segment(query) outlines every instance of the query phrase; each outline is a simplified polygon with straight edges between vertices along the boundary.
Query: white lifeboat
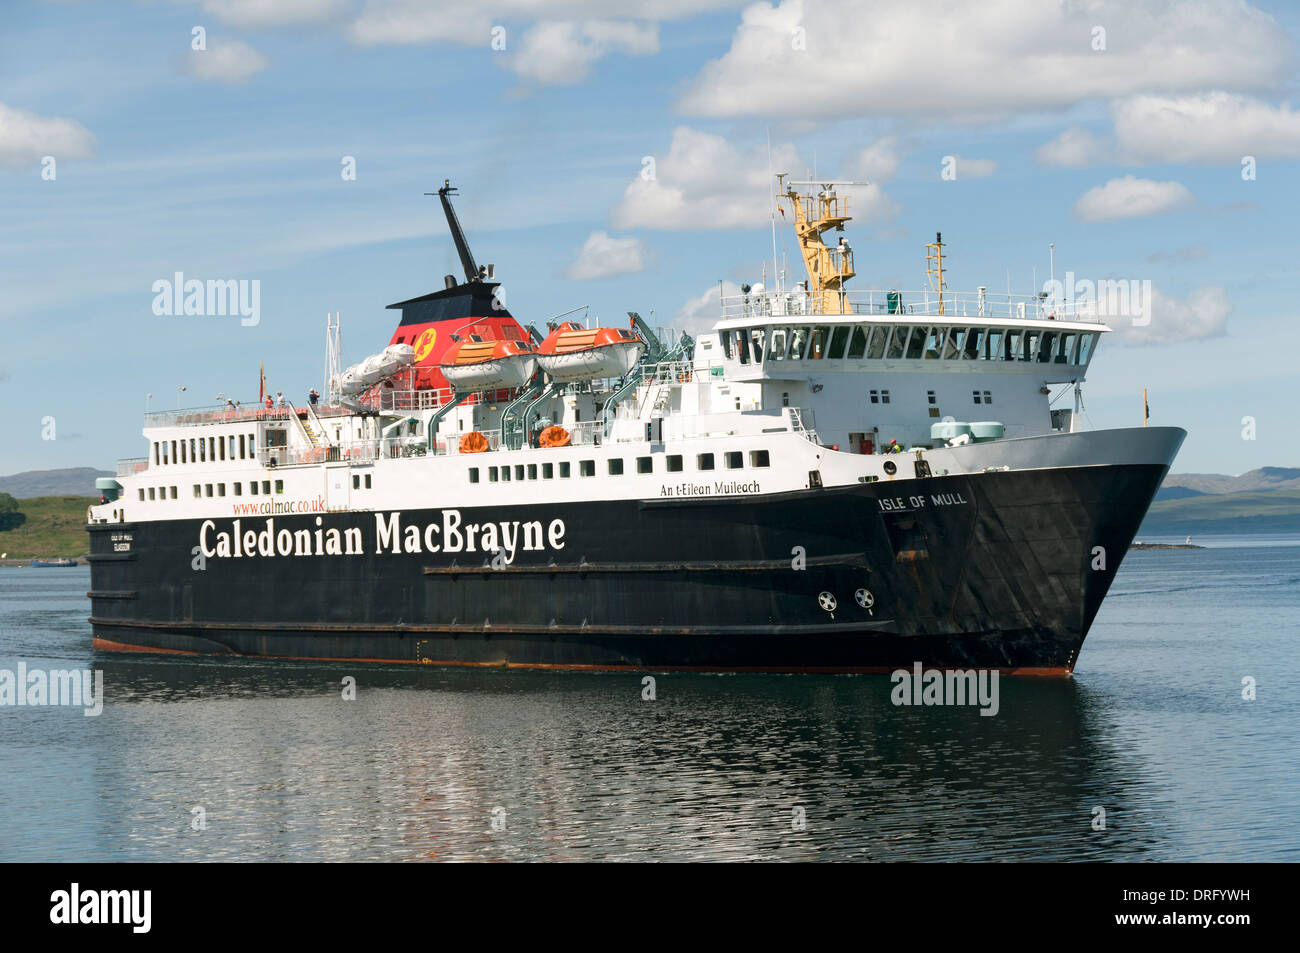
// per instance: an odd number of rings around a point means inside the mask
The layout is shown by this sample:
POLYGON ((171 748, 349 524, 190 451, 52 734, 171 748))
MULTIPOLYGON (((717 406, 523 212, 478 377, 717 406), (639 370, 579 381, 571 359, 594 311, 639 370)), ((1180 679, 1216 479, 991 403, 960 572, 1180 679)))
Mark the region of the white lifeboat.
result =
POLYGON ((369 356, 361 362, 350 366, 339 375, 337 382, 338 389, 343 395, 348 396, 359 394, 375 384, 392 376, 414 362, 414 348, 408 344, 398 344, 387 347, 383 352, 369 356))
POLYGON ((572 322, 564 322, 548 335, 537 351, 537 363, 555 381, 569 381, 624 377, 637 363, 646 350, 646 345, 635 332, 627 329, 609 328, 586 329, 572 322))
POLYGON ((477 335, 471 335, 447 348, 438 367, 446 379, 458 392, 519 387, 526 385, 535 375, 537 363, 536 356, 527 343, 508 341, 485 341, 477 335))

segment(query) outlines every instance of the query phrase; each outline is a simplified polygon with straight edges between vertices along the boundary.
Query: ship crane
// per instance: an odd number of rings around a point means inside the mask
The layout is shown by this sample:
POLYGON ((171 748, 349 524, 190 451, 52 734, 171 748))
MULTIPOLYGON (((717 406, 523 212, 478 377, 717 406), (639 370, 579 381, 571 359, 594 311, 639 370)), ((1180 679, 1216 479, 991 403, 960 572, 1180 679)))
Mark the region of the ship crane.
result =
POLYGON ((809 277, 808 289, 813 313, 830 314, 847 313, 848 307, 845 292, 845 283, 855 275, 852 249, 842 236, 836 246, 828 246, 822 238, 830 230, 841 231, 849 220, 847 198, 840 198, 835 187, 862 187, 870 183, 855 181, 784 181, 788 173, 779 173, 778 178, 778 199, 789 199, 793 209, 795 232, 809 277), (816 195, 803 195, 796 187, 819 187, 816 195))

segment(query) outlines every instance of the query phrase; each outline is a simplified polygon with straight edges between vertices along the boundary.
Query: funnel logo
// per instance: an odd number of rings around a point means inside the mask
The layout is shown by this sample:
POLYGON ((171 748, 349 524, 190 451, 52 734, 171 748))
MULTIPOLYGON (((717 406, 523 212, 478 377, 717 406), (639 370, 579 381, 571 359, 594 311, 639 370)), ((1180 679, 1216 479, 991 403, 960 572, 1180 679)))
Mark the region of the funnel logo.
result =
POLYGON ((422 362, 430 355, 436 340, 436 330, 432 328, 428 328, 420 334, 415 343, 415 359, 416 363, 422 362))

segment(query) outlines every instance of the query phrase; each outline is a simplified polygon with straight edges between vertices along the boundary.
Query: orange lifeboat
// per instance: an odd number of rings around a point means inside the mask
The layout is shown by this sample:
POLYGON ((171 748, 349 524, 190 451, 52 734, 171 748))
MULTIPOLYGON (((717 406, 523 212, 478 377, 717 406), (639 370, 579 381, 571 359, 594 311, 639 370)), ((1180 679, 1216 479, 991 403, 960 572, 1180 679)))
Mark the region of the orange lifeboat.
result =
POLYGON ((471 431, 461 436, 459 443, 459 453, 464 454, 477 453, 486 452, 489 448, 489 444, 487 439, 482 433, 475 431, 471 431))
POLYGON ((614 328, 587 329, 571 322, 564 322, 551 332, 537 350, 536 359, 541 368, 556 382, 623 377, 635 366, 646 350, 646 345, 633 330, 614 328))
POLYGON ((569 446, 571 441, 571 434, 561 426, 555 425, 545 428, 538 437, 538 445, 543 448, 552 448, 569 446))
POLYGON ((536 370, 536 356, 527 342, 484 340, 479 335, 470 335, 449 347, 440 360, 439 368, 445 378, 459 391, 470 391, 522 387, 531 380, 536 370))

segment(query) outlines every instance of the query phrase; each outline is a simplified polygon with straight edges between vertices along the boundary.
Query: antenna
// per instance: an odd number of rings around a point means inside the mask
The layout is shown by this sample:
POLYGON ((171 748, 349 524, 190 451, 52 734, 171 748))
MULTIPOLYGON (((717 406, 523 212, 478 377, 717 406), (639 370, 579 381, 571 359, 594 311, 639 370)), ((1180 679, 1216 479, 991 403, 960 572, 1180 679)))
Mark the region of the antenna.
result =
POLYGON ((457 193, 456 189, 450 186, 449 179, 446 179, 442 188, 436 193, 425 193, 425 195, 439 195, 450 230, 468 282, 480 281, 482 276, 469 248, 465 235, 450 201, 450 196, 457 193))
MULTIPOLYGON (((777 255, 776 230, 775 217, 776 213, 775 208, 775 198, 769 194, 769 210, 771 229, 773 260, 775 273, 777 266, 777 255)), ((770 126, 767 132, 768 165, 769 177, 772 173, 771 148, 770 126)), ((777 286, 777 290, 781 291, 780 282, 778 279, 777 286)))

